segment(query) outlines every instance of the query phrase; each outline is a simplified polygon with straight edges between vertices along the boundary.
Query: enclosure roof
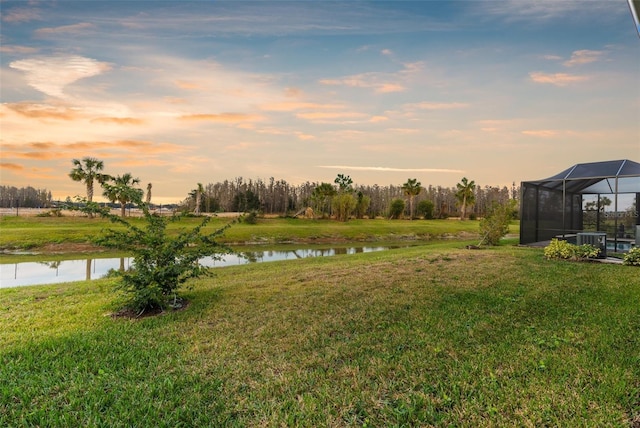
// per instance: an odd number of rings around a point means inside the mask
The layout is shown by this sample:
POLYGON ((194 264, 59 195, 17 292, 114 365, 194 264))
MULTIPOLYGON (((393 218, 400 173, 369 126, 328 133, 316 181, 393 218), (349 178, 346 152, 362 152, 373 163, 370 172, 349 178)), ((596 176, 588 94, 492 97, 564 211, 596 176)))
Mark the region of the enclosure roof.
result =
POLYGON ((617 160, 577 164, 549 178, 533 181, 523 182, 523 185, 540 186, 550 189, 564 189, 570 193, 640 193, 640 163, 629 160, 617 160))

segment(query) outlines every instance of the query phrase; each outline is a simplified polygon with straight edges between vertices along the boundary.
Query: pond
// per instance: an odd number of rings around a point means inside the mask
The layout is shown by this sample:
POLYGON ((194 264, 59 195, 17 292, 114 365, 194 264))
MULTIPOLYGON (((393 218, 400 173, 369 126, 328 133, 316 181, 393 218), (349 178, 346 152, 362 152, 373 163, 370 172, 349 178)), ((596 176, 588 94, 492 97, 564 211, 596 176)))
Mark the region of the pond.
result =
MULTIPOLYGON (((97 258, 44 262, 24 262, 5 264, 0 264, 0 288, 5 288, 34 285, 50 284, 97 279, 102 278, 112 270, 126 270, 132 265, 132 258, 128 257, 118 258, 97 258)), ((310 257, 321 257, 352 254, 387 250, 400 247, 399 245, 385 246, 338 247, 332 248, 313 248, 278 250, 237 251, 233 254, 225 255, 222 260, 214 260, 209 257, 200 261, 204 266, 219 267, 252 263, 299 259, 310 257)))

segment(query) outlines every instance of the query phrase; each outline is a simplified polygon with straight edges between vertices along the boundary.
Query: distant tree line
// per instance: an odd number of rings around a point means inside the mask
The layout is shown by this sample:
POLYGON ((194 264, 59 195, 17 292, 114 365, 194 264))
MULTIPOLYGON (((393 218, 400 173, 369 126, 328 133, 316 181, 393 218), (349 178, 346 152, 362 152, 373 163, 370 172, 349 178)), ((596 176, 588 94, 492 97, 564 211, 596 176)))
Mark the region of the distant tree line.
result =
POLYGON ((0 208, 46 208, 51 207, 53 203, 51 190, 43 189, 37 189, 30 186, 19 188, 12 186, 5 186, 3 184, 0 188, 0 208))
MULTIPOLYGON (((349 176, 339 174, 334 183, 311 182, 295 185, 271 177, 267 180, 237 178, 207 185, 198 184, 197 188, 191 191, 180 205, 182 210, 197 213, 228 212, 258 212, 269 215, 299 215, 311 208, 316 217, 342 217, 350 215, 357 218, 391 217, 395 218, 406 217, 411 218, 484 217, 495 204, 503 205, 510 201, 518 199, 519 189, 514 183, 510 189, 506 187, 479 186, 465 178, 454 187, 430 186, 423 187, 416 179, 408 179, 405 184, 373 185, 356 185, 349 176)), ((86 183, 88 199, 92 200, 94 179, 103 187, 104 195, 112 202, 108 205, 120 206, 123 211, 130 199, 129 190, 139 193, 142 189, 132 188, 140 180, 128 174, 116 178, 102 173, 102 162, 88 157, 81 162, 74 159, 74 168, 70 174, 71 178, 86 183)), ((0 208, 51 208, 56 206, 50 190, 29 187, 0 186, 0 208)), ((151 182, 147 186, 147 203, 151 202, 151 182)))
MULTIPOLYGON (((267 180, 238 178, 202 185, 190 192, 181 205, 184 210, 202 212, 242 212, 259 211, 264 214, 273 215, 293 215, 303 213, 307 207, 312 208, 317 216, 325 215, 334 216, 339 208, 335 204, 335 199, 341 189, 340 178, 350 178, 339 174, 334 184, 308 181, 299 185, 292 185, 283 180, 277 180, 272 177, 267 180), (196 201, 200 202, 196 211, 196 201)), ((342 191, 346 188, 355 196, 356 202, 368 199, 367 208, 358 214, 358 207, 354 208, 354 216, 387 217, 393 201, 398 200, 408 201, 402 209, 405 216, 412 217, 413 211, 417 217, 446 218, 452 216, 460 216, 465 209, 467 217, 483 217, 495 203, 504 204, 513 199, 518 199, 519 189, 515 184, 510 188, 506 187, 479 186, 473 183, 472 198, 465 200, 464 207, 460 202, 460 186, 446 187, 430 185, 423 187, 413 179, 409 179, 407 183, 398 185, 358 185, 342 183, 342 191)))

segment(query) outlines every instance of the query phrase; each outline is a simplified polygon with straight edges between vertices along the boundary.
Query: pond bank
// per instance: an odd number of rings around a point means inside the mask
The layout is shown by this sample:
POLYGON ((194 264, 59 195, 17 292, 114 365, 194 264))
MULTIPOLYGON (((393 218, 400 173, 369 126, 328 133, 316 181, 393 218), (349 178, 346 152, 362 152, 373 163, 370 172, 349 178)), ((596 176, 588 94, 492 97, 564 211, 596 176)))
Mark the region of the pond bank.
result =
MULTIPOLYGON (((75 259, 34 261, 7 263, 0 263, 0 288, 7 288, 81 281, 88 281, 103 278, 114 272, 127 270, 133 265, 133 258, 128 256, 112 257, 104 254, 100 257, 84 255, 75 259)), ((233 253, 204 258, 199 261, 201 265, 214 268, 245 264, 300 259, 312 257, 324 257, 354 254, 388 250, 412 246, 410 243, 393 243, 395 244, 364 246, 323 246, 305 247, 293 246, 273 248, 261 248, 251 247, 237 248, 233 253)))

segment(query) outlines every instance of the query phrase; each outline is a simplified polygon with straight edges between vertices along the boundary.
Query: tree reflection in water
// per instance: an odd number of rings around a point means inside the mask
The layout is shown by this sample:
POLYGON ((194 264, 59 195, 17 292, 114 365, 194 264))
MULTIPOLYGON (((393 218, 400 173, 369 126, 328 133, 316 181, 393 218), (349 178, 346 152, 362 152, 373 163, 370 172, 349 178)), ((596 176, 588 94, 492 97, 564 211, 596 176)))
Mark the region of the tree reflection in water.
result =
MULTIPOLYGON (((123 272, 130 267, 131 258, 124 257, 116 258, 92 258, 76 260, 37 262, 30 262, 11 264, 0 264, 0 287, 4 288, 20 286, 57 283, 96 279, 111 275, 115 272, 123 272), (56 272, 53 279, 49 273, 53 268, 56 272)), ((337 255, 344 255, 386 250, 400 247, 396 245, 380 245, 373 247, 360 246, 356 247, 295 248, 279 250, 268 250, 240 251, 226 256, 224 260, 210 260, 206 258, 200 261, 204 266, 218 267, 285 260, 299 259, 311 257, 325 257, 337 255)))

